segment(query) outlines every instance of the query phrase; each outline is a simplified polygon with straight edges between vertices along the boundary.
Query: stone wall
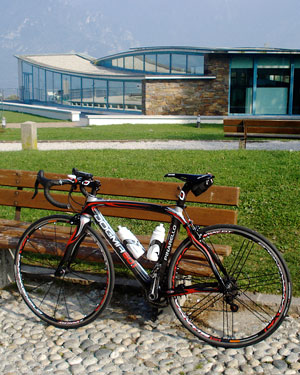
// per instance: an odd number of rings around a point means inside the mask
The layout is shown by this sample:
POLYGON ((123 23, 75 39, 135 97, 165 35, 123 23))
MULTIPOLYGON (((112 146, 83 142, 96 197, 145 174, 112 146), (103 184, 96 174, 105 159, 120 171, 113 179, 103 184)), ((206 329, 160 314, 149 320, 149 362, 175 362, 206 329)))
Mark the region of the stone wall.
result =
POLYGON ((144 114, 149 115, 203 115, 207 116, 211 115, 220 116, 228 114, 229 67, 229 57, 222 55, 217 55, 209 54, 205 56, 205 76, 217 78, 192 80, 184 79, 183 80, 165 79, 145 80, 143 86, 143 93, 144 103, 143 101, 144 114))

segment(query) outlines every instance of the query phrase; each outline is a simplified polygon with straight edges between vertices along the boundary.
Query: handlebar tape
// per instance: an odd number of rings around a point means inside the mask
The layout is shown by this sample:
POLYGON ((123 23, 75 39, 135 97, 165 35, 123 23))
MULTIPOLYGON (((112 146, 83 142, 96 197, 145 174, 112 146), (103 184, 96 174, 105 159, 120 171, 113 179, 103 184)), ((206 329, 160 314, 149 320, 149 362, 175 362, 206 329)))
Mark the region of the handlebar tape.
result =
POLYGON ((41 184, 44 188, 44 194, 46 198, 49 202, 55 206, 63 209, 67 209, 70 208, 70 205, 56 201, 51 195, 49 190, 50 190, 52 186, 60 186, 64 184, 69 183, 71 184, 71 181, 65 180, 60 180, 62 179, 57 180, 47 179, 44 175, 44 171, 40 170, 37 175, 37 177, 35 183, 35 190, 34 194, 32 198, 33 199, 35 198, 38 192, 38 185, 41 184))

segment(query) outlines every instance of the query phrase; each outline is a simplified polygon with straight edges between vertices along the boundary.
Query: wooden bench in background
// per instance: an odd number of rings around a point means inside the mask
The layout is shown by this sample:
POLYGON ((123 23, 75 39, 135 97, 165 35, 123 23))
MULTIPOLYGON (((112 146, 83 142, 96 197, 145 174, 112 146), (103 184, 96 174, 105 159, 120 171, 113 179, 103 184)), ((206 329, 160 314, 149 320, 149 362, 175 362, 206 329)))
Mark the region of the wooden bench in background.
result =
POLYGON ((241 137, 240 143, 240 147, 246 148, 247 139, 251 137, 268 138, 298 139, 300 139, 300 120, 289 120, 257 119, 248 119, 228 118, 224 120, 224 132, 225 136, 241 137))
MULTIPOLYGON (((5 268, 11 269, 13 253, 20 237, 29 224, 21 220, 22 209, 25 208, 58 211, 68 211, 53 207, 45 198, 42 189, 33 200, 33 189, 36 178, 36 172, 17 170, 0 170, 0 206, 7 206, 14 207, 14 219, 0 219, 0 249, 5 249, 10 251, 1 251, 0 287, 12 281, 12 272, 6 272, 5 268)), ((189 194, 187 202, 204 204, 204 206, 189 206, 187 212, 196 225, 206 226, 219 223, 237 224, 237 209, 239 198, 239 187, 227 187, 214 185, 199 197, 195 197, 192 193, 189 194)), ((163 205, 162 201, 168 201, 167 205, 175 204, 181 185, 177 182, 163 182, 114 178, 94 177, 102 181, 99 196, 110 196, 119 199, 131 200, 137 197, 141 202, 144 198, 163 205)), ((101 212, 106 216, 132 219, 147 220, 158 222, 170 222, 169 216, 147 211, 102 207, 101 212)), ((67 202, 67 195, 62 193, 63 189, 67 192, 70 186, 66 185, 58 188, 52 195, 57 200, 61 202, 67 202)), ((198 266, 207 269, 204 260, 201 256, 191 253, 191 262, 190 267, 198 261, 198 266)), ((230 252, 230 246, 220 246, 218 250, 221 256, 227 256, 230 252)), ((55 179, 67 177, 61 174, 45 173, 46 177, 55 179)), ((138 236, 142 244, 147 248, 150 236, 138 236)), ((84 199, 81 195, 75 198, 83 203, 84 199)), ((144 266, 152 266, 146 260, 144 266)), ((118 257, 114 257, 115 262, 120 262, 118 257)), ((179 244, 181 240, 176 240, 175 246, 179 244)), ((62 239, 65 237, 62 232, 62 239)))

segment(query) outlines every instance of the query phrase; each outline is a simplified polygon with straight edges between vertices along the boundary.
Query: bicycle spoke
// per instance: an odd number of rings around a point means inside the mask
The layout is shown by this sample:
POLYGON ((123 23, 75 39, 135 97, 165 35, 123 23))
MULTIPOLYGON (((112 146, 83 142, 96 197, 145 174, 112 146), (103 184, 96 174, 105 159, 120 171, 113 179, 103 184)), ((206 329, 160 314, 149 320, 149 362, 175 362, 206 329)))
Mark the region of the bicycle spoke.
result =
MULTIPOLYGON (((219 279, 212 276, 195 278, 195 270, 191 266, 191 275, 185 268, 186 276, 180 280, 181 289, 192 289, 194 293, 186 293, 183 298, 179 297, 171 297, 171 306, 183 325, 192 333, 202 339, 214 345, 228 347, 241 347, 256 343, 268 336, 280 325, 290 303, 289 276, 283 261, 277 250, 259 234, 242 227, 231 225, 217 225, 203 230, 203 241, 216 253, 221 252, 221 262, 226 271, 223 276, 224 282, 224 290, 217 292, 206 293, 200 289, 198 293, 196 285, 205 285, 205 281, 211 280, 212 284, 217 283, 219 279), (269 294, 279 296, 272 299, 272 305, 268 305, 269 294)), ((185 265, 191 263, 189 256, 188 243, 186 239, 178 249, 170 265, 169 280, 169 287, 174 288, 178 283, 177 276, 185 265)), ((217 265, 218 270, 222 274, 217 265)))
POLYGON ((39 221, 28 228, 24 235, 24 239, 20 243, 24 247, 17 250, 16 263, 18 271, 17 276, 18 287, 27 304, 35 314, 48 323, 64 328, 77 327, 87 324, 96 318, 105 307, 111 298, 114 276, 111 257, 102 240, 91 226, 86 228, 85 239, 74 244, 76 249, 73 255, 72 263, 68 268, 66 260, 60 276, 55 276, 58 266, 61 262, 70 236, 74 229, 74 218, 66 215, 52 215, 39 221), (45 254, 45 247, 50 250, 48 255, 45 254), (100 261, 102 266, 96 265, 95 260, 100 261), (105 277, 101 277, 104 270, 105 277), (22 250, 27 246, 26 251, 22 250), (97 283, 100 277, 101 282, 97 283))

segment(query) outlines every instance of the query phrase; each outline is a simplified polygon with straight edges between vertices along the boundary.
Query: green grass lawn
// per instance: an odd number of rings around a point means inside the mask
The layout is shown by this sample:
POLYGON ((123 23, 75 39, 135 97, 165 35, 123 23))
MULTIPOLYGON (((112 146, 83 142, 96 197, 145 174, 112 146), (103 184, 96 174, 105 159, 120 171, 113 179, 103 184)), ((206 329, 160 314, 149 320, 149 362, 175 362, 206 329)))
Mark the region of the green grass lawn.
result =
MULTIPOLYGON (((6 119, 6 123, 20 123, 28 121, 39 122, 37 123, 44 122, 60 122, 63 120, 58 120, 41 116, 24 113, 9 111, 3 111, 3 115, 6 119)), ((2 111, 1 114, 2 116, 2 111)))
MULTIPOLYGON (((224 140, 223 128, 223 124, 215 124, 211 125, 203 124, 201 128, 196 128, 195 124, 171 124, 137 125, 126 124, 122 125, 94 126, 85 127, 63 128, 37 128, 38 141, 47 140, 133 140, 224 140)), ((0 141, 21 141, 21 129, 7 129, 0 134, 0 141)))
MULTIPOLYGON (((89 171, 95 175, 102 176, 157 180, 164 180, 163 175, 169 172, 200 173, 209 171, 215 175, 215 185, 239 186, 241 190, 238 223, 249 227, 260 232, 276 244, 282 253, 288 264, 292 275, 294 286, 294 294, 300 296, 300 280, 299 276, 300 256, 300 227, 299 223, 300 201, 300 153, 284 151, 251 151, 247 150, 225 151, 195 151, 177 150, 173 151, 151 150, 83 150, 79 151, 66 151, 0 152, 0 168, 29 170, 36 171, 43 168, 45 172, 70 173, 73 166, 81 170, 89 171)), ((24 210, 22 220, 32 220, 45 214, 44 212, 34 213, 24 210)), ((13 218, 13 211, 0 206, 0 217, 13 218)), ((144 226, 138 227, 135 222, 134 232, 140 233, 144 230, 144 226)))

